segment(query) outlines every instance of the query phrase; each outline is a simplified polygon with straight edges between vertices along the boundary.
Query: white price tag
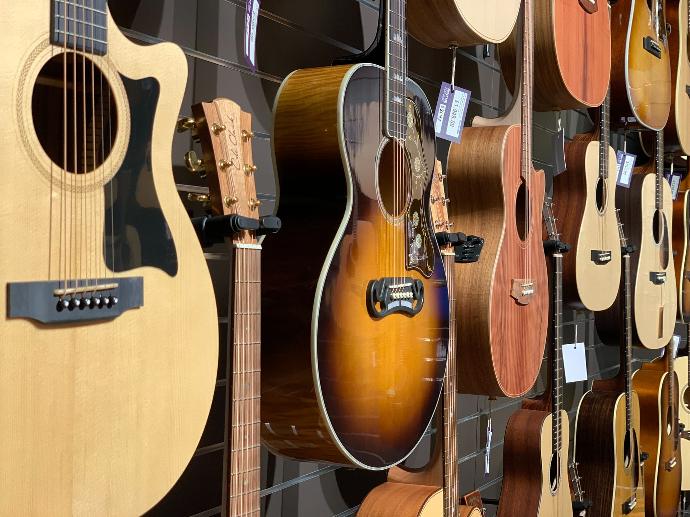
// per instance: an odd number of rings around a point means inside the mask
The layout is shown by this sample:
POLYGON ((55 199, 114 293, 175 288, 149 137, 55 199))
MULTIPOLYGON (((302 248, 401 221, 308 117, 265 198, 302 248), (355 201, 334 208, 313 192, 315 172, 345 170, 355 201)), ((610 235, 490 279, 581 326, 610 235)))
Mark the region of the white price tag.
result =
POLYGON ((256 39, 260 5, 260 0, 247 0, 246 4, 245 23, 244 46, 244 56, 247 63, 254 72, 257 69, 256 62, 256 39))
POLYGON ((442 82, 434 117, 435 132, 437 137, 456 143, 460 142, 469 104, 470 95, 470 91, 457 87, 445 82, 442 82))
POLYGON ((636 156, 622 151, 617 151, 617 185, 622 187, 629 188, 631 183, 632 175, 636 160, 636 156))
POLYGON ((563 345, 562 352, 565 374, 565 379, 567 383, 579 382, 587 380, 587 369, 585 349, 585 344, 581 342, 577 342, 575 343, 563 345))

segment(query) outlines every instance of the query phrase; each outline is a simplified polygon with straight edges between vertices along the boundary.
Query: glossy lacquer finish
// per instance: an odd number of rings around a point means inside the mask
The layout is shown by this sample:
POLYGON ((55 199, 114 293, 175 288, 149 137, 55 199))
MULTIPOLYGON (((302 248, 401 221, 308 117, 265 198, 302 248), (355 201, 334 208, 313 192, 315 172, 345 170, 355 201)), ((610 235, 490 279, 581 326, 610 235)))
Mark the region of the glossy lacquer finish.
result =
POLYGON ((690 262, 688 242, 688 235, 690 220, 690 181, 689 176, 679 184, 677 199, 673 201, 673 242, 672 240, 674 262, 678 292, 678 315, 683 322, 690 323, 690 262))
POLYGON ((666 0, 666 19, 671 28, 669 39, 669 49, 671 66, 673 90, 672 103, 669 119, 665 129, 666 144, 678 145, 684 154, 690 153, 690 93, 688 89, 690 85, 690 61, 688 51, 688 35, 689 31, 688 20, 688 0, 666 0))
POLYGON ((448 297, 443 264, 429 224, 427 201, 433 169, 435 151, 432 115, 424 94, 414 83, 408 81, 408 129, 405 145, 412 162, 410 208, 396 224, 383 214, 377 192, 377 157, 383 144, 384 71, 371 64, 295 71, 284 83, 276 101, 273 146, 281 186, 279 214, 285 230, 265 245, 265 259, 262 404, 263 440, 272 450, 294 458, 383 468, 403 460, 419 441, 432 416, 441 392, 448 337, 448 297), (369 315, 365 301, 366 287, 372 279, 401 276, 424 282, 424 308, 413 317, 397 313, 378 320, 369 315), (419 235, 420 250, 429 250, 425 262, 432 266, 430 278, 405 265, 406 235, 419 235))

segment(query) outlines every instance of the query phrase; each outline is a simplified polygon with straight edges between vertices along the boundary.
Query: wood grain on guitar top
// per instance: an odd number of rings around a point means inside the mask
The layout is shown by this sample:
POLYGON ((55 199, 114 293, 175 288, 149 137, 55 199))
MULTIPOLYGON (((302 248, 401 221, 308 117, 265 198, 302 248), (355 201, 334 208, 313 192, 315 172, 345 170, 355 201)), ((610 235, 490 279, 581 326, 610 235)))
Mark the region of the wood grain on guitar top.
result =
MULTIPOLYGON (((407 224, 390 224, 380 208, 377 192, 377 166, 382 137, 383 70, 373 65, 299 70, 284 81, 276 102, 273 145, 280 184, 279 214, 284 229, 264 246, 264 316, 271 324, 264 327, 263 342, 262 439, 272 450, 296 459, 363 464, 373 468, 389 467, 405 458, 423 435, 441 393, 448 335, 448 298, 443 264, 435 240, 431 248, 433 268, 430 279, 404 265, 407 224), (377 320, 367 310, 366 291, 369 281, 394 276, 416 279, 424 283, 424 305, 417 315, 392 314, 377 320)), ((422 157, 434 157, 433 117, 421 90, 409 81, 408 98, 414 102, 418 115, 410 119, 421 128, 422 157)), ((434 164, 420 161, 420 193, 427 198, 434 164)), ((416 227, 425 230, 430 240, 426 207, 422 209, 416 227)))
POLYGON ((0 127, 0 150, 13 166, 0 176, 0 189, 9 194, 0 213, 0 401, 3 422, 0 428, 0 515, 44 516, 141 515, 161 499, 176 482, 194 453, 207 419, 215 387, 218 352, 217 312, 209 272, 196 236, 179 198, 171 172, 171 142, 187 79, 187 64, 181 49, 170 43, 143 47, 128 41, 108 15, 108 53, 91 58, 111 85, 119 121, 111 155, 98 169, 74 175, 52 162, 40 146, 32 121, 32 89, 41 68, 53 56, 61 56, 61 48, 50 45, 51 2, 29 0, 19 3, 2 3, 0 16, 13 22, 4 25, 0 40, 5 53, 0 65, 0 108, 12 122, 0 127), (79 258, 93 270, 104 272, 116 283, 125 276, 143 277, 143 305, 114 319, 77 323, 44 324, 8 316, 8 282, 55 280, 60 259, 65 260, 58 236, 59 221, 63 221, 63 240, 85 226, 95 233, 78 248, 79 258), (151 223, 152 234, 128 219, 127 235, 119 235, 114 247, 128 241, 130 249, 114 258, 112 252, 104 253, 107 205, 103 184, 95 181, 111 168, 120 190, 113 194, 116 204, 141 202, 140 211, 114 211, 115 221, 138 217, 151 223), (168 272, 158 267, 142 267, 158 239, 173 246, 153 251, 154 262, 176 263, 168 272), (87 214, 60 217, 60 206, 90 206, 87 214), (139 102, 153 92, 158 92, 151 102, 139 102), (142 151, 135 160, 129 161, 133 149, 142 151), (134 127, 135 121, 148 116, 147 123, 134 127), (22 135, 18 127, 32 128, 22 135), (129 189, 133 177, 139 180, 129 189))
MULTIPOLYGON (((677 358, 674 362, 674 367, 678 380, 679 393, 678 400, 678 413, 680 424, 684 425, 685 430, 690 430, 690 400, 688 369, 688 356, 683 356, 677 358)), ((681 450, 681 456, 686 459, 682 467, 682 479, 681 490, 685 491, 690 489, 690 440, 684 438, 680 440, 681 450)))
MULTIPOLYGON (((639 394, 641 414, 641 450, 648 453, 649 457, 645 463, 644 471, 646 496, 645 505, 648 514, 657 517, 676 517, 679 502, 682 470, 681 451, 675 449, 673 432, 678 430, 675 423, 669 424, 669 381, 664 359, 658 359, 650 363, 646 363, 633 376, 634 390, 639 394), (667 468, 669 462, 675 459, 675 466, 667 468)), ((675 378, 673 400, 676 404, 678 400, 678 382, 675 378)), ((678 415, 677 408, 673 412, 673 418, 678 415)), ((675 372, 670 373, 675 376, 675 372)))
MULTIPOLYGON (((672 93, 670 60, 667 45, 663 40, 658 38, 652 23, 652 18, 647 1, 633 0, 620 0, 611 7, 612 57, 611 84, 611 120, 617 123, 623 117, 633 116, 644 126, 653 130, 659 130, 664 127, 669 117, 672 93), (660 57, 655 56, 642 46, 645 39, 656 43, 660 50, 660 57)), ((651 0, 653 4, 664 0, 651 0)))
POLYGON ((453 201, 449 207, 450 217, 455 227, 468 234, 481 235, 485 240, 480 262, 472 265, 455 265, 458 332, 458 392, 517 397, 532 388, 541 366, 547 329, 548 295, 546 265, 541 238, 541 217, 544 192, 544 172, 532 172, 529 197, 531 204, 528 238, 523 242, 518 234, 517 217, 524 213, 524 205, 518 209, 518 189, 522 182, 520 174, 520 126, 501 126, 484 128, 465 128, 461 144, 451 146, 448 159, 448 174, 449 196, 453 201), (518 304, 510 294, 514 279, 523 279, 527 276, 534 281, 535 292, 526 305, 518 304))
POLYGON ((521 0, 486 0, 480 3, 470 0, 407 0, 408 14, 408 29, 411 35, 425 45, 434 48, 447 48, 452 45, 465 46, 486 43, 498 43, 505 40, 511 33, 518 17, 521 0))
MULTIPOLYGON (((577 134, 566 146, 566 161, 568 170, 554 178, 554 198, 558 201, 554 207, 564 242, 571 244, 571 252, 564 255, 564 282, 565 299, 570 302, 580 301, 589 310, 600 311, 610 307, 616 299, 620 279, 621 257, 615 208, 616 176, 611 172, 605 180, 599 175, 600 142, 595 134, 577 134), (594 250, 611 252, 611 260, 604 264, 594 262, 591 255, 594 250), (602 211, 597 204, 597 183, 602 182, 601 195, 602 211)), ((609 171, 616 171, 616 159, 614 151, 608 148, 609 171)))
MULTIPOLYGON (((534 57, 536 65, 534 71, 534 107, 538 112, 600 106, 606 95, 611 67, 611 35, 607 2, 599 0, 599 9, 592 14, 585 10, 580 0, 537 0, 534 7, 535 17, 534 22, 535 36, 534 57)), ((501 64, 509 91, 515 92, 515 69, 517 56, 515 31, 500 47, 501 64)))
POLYGON ((690 85, 690 58, 688 52, 688 0, 666 0, 666 19, 671 28, 668 47, 670 56, 672 84, 674 89, 672 97, 672 104, 668 121, 665 130, 666 143, 670 145, 676 144, 680 146, 682 152, 686 155, 690 153, 690 93, 688 89, 690 85))

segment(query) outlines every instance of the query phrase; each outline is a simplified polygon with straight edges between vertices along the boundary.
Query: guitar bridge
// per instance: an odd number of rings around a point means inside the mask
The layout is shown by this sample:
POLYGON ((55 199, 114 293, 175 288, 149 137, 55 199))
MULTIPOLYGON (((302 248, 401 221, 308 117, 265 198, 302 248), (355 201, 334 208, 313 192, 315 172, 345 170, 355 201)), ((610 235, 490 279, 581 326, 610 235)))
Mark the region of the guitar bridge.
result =
POLYGON ((601 250, 591 250, 591 259, 594 264, 599 265, 604 265, 608 263, 612 260, 612 256, 611 251, 601 250))
POLYGON ((536 291, 534 281, 529 279, 514 279, 512 284, 511 295, 519 305, 527 305, 531 297, 533 297, 536 291))
POLYGON ((665 464, 665 469, 670 472, 677 464, 677 460, 675 456, 665 464))
POLYGON ((634 510, 637 505, 637 500, 636 496, 633 496, 623 503, 622 508, 622 513, 625 515, 630 514, 634 510))
POLYGON ((661 60, 661 46, 650 36, 646 36, 643 40, 643 48, 648 52, 657 58, 661 60))
POLYGON ((366 293, 368 311, 371 317, 379 319, 394 313, 402 313, 413 316, 420 312, 424 303, 424 285, 422 281, 409 278, 393 278, 388 277, 377 280, 373 280, 369 282, 366 293))
POLYGON ((657 285, 661 285, 666 283, 666 279, 667 277, 666 272, 650 272, 650 280, 653 284, 657 285))

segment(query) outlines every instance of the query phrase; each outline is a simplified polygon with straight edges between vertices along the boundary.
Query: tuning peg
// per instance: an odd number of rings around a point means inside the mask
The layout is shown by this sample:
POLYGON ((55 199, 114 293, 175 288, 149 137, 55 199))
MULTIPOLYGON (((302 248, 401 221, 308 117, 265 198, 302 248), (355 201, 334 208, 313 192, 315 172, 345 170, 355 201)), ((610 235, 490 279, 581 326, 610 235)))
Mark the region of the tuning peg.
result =
POLYGON ((247 142, 248 141, 254 137, 254 132, 252 131, 242 130, 242 137, 245 142, 247 142))
POLYGON ((221 133, 226 130, 226 126, 223 124, 213 123, 211 126, 211 131, 212 131, 214 135, 218 135, 221 133))
POLYGON ((196 129, 196 120, 192 117, 185 117, 178 120, 176 127, 177 132, 181 133, 192 130, 196 129))
POLYGON ((256 210, 261 204, 261 201, 256 199, 251 199, 248 204, 250 209, 252 210, 256 210))
POLYGON ((185 166, 189 172, 199 174, 203 179, 206 175, 202 160, 198 158, 198 156, 195 151, 191 150, 185 154, 184 158, 185 166))
POLYGON ((218 163, 218 167, 222 170, 226 170, 230 167, 231 163, 223 159, 221 159, 218 163))
POLYGON ((187 198, 189 201, 201 203, 204 207, 208 207, 211 202, 210 196, 208 194, 188 193, 187 198))
POLYGON ((229 208, 238 202, 238 198, 233 196, 226 196, 223 198, 223 202, 226 208, 229 208))
POLYGON ((244 172, 247 174, 251 174, 257 171, 257 167, 258 166, 254 165, 245 164, 244 167, 244 172))

